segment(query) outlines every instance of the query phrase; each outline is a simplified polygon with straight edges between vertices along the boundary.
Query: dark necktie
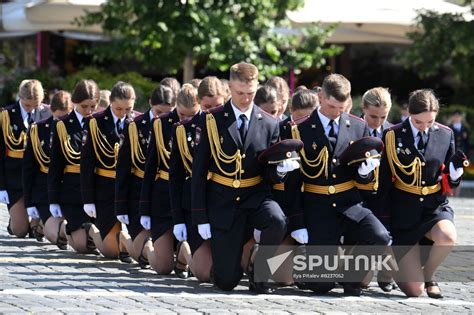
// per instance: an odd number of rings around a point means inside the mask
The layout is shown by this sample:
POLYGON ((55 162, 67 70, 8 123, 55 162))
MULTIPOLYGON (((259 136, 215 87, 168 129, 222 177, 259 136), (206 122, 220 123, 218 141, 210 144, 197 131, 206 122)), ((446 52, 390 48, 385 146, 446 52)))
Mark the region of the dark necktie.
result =
POLYGON ((117 120, 116 125, 116 127, 118 134, 122 134, 122 130, 120 120, 117 120))
POLYGON ((28 129, 32 127, 31 126, 33 123, 32 113, 30 111, 29 113, 28 111, 27 116, 28 129))
POLYGON ((331 147, 331 148, 333 151, 336 145, 337 139, 337 135, 335 131, 334 122, 334 120, 330 120, 329 124, 330 128, 328 135, 328 137, 331 147))
POLYGON ((81 120, 80 125, 81 123, 81 127, 84 131, 85 129, 85 120, 84 116, 81 120))
POLYGON ((419 132, 418 135, 419 139, 418 144, 417 146, 418 150, 422 151, 424 150, 426 145, 423 138, 424 132, 419 132))
POLYGON ((243 114, 242 113, 239 117, 240 121, 241 119, 241 124, 239 130, 240 135, 242 142, 245 142, 246 134, 247 136, 247 128, 246 124, 247 122, 247 116, 243 114))
POLYGON ((375 128, 372 133, 373 135, 373 137, 377 137, 377 131, 375 128))

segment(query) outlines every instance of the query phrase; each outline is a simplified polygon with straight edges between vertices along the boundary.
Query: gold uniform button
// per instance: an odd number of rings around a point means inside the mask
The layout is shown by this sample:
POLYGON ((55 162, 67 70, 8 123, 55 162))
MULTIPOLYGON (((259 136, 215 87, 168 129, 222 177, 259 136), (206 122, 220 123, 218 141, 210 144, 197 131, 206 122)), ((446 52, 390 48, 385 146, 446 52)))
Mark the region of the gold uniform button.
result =
POLYGON ((244 154, 243 153, 242 158, 246 158, 246 155, 244 154))
POLYGON ((337 206, 336 203, 333 203, 332 206, 335 207, 337 206))
POLYGON ((335 165, 337 161, 338 160, 334 159, 332 161, 335 165))
POLYGON ((422 198, 419 198, 419 201, 422 202, 424 201, 424 198, 420 197, 422 198))
POLYGON ((328 193, 330 194, 334 194, 336 192, 336 188, 332 185, 328 187, 328 193))
POLYGON ((427 183, 424 181, 422 181, 421 184, 424 185, 427 183))
POLYGON ((240 197, 239 196, 237 197, 236 198, 237 203, 239 200, 240 202, 240 197))
POLYGON ((242 174, 246 173, 245 172, 242 168, 241 173, 242 174))
POLYGON ((332 178, 336 178, 337 177, 336 174, 332 174, 332 178))
POLYGON ((423 162, 422 161, 421 166, 425 166, 426 164, 427 163, 423 162))

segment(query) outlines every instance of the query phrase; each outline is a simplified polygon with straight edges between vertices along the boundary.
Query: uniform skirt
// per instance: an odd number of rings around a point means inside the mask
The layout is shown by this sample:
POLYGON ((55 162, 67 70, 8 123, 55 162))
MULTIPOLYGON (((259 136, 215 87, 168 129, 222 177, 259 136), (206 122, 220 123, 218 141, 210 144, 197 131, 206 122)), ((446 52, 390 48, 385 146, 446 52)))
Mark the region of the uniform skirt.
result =
POLYGON ((67 221, 66 232, 69 236, 73 232, 81 228, 84 223, 88 222, 92 222, 90 217, 84 212, 83 208, 83 204, 74 204, 62 203, 61 208, 63 215, 67 221))
POLYGON ((23 196, 23 190, 21 189, 7 189, 7 191, 10 203, 7 206, 8 210, 10 210, 23 196))
POLYGON ((49 205, 47 204, 38 204, 36 207, 38 210, 40 217, 40 218, 44 225, 51 216, 51 214, 49 210, 49 205))

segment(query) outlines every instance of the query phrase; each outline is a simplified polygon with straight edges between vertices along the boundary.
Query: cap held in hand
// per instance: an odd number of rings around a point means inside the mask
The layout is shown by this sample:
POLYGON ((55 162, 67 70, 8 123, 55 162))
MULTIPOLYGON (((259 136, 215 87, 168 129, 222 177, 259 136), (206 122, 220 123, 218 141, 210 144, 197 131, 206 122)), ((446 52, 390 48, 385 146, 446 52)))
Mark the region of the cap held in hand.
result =
POLYGON ((295 139, 287 139, 276 143, 261 153, 258 157, 258 161, 262 163, 274 164, 278 164, 283 161, 288 159, 295 160, 300 160, 298 153, 303 147, 303 142, 299 140, 295 139))
POLYGON ((340 163, 344 165, 352 165, 357 166, 365 161, 370 158, 379 158, 384 147, 382 140, 377 137, 364 137, 350 144, 345 150, 342 154, 340 158, 340 163))

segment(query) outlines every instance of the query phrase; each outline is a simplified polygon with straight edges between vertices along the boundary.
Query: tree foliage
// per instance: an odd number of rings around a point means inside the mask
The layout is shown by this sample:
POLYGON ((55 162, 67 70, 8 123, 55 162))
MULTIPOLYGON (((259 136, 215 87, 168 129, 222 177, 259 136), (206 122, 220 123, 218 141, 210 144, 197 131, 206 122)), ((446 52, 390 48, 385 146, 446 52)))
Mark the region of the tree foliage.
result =
POLYGON ((255 63, 266 76, 283 73, 291 67, 298 69, 325 64, 325 58, 340 53, 340 48, 323 44, 333 28, 324 29, 316 25, 301 30, 301 34, 285 35, 275 32, 275 28, 288 26, 286 12, 301 7, 305 0, 151 0, 110 0, 102 5, 102 10, 96 13, 90 13, 79 23, 86 24, 100 24, 105 32, 111 39, 110 43, 104 46, 94 47, 93 53, 97 59, 110 58, 117 60, 131 58, 140 62, 145 67, 165 73, 175 73, 180 70, 186 57, 192 57, 194 65, 198 62, 210 70, 226 71, 232 64, 243 60, 255 63))
POLYGON ((418 72, 421 77, 430 77, 444 70, 451 72, 461 89, 465 90, 466 87, 471 87, 474 83, 474 36, 474 21, 466 21, 462 15, 458 14, 439 14, 430 11, 420 12, 417 21, 418 30, 407 35, 414 43, 400 55, 399 60, 403 64, 408 67, 412 67, 418 72))

